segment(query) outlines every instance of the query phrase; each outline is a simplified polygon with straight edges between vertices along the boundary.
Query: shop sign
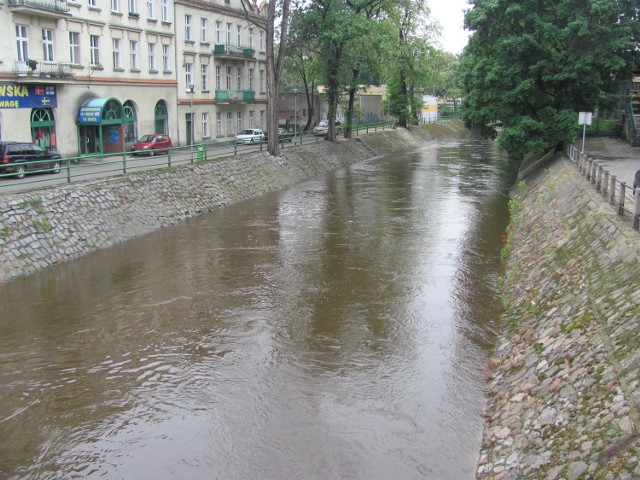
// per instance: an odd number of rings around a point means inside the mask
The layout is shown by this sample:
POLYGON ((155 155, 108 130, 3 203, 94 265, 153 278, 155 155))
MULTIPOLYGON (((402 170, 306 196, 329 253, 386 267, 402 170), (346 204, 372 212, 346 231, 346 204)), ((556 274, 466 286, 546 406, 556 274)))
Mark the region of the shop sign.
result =
POLYGON ((0 108, 10 109, 25 108, 57 108, 57 102, 56 87, 52 85, 32 85, 4 84, 0 83, 0 108))

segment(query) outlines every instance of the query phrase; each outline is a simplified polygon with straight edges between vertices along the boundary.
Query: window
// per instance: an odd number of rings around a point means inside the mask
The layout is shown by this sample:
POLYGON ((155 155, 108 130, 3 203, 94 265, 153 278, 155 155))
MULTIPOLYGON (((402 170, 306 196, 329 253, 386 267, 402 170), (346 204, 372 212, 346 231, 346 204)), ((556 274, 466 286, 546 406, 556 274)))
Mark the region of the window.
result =
POLYGON ((128 0, 128 11, 131 13, 137 13, 138 11, 137 4, 137 0, 128 0))
POLYGON ((201 65, 201 87, 203 91, 205 91, 209 90, 209 74, 208 76, 209 69, 209 65, 201 65))
POLYGON ((222 22, 220 21, 216 21, 215 24, 215 40, 216 44, 221 44, 221 34, 222 22))
POLYGON ((264 70, 260 70, 260 92, 263 93, 266 91, 265 86, 265 72, 264 70))
POLYGON ((188 41, 192 40, 192 16, 190 15, 185 15, 185 39, 188 41))
POLYGON ((77 32, 69 32, 70 57, 70 63, 78 65, 80 64, 80 34, 77 32))
POLYGON ((241 130, 243 129, 242 122, 242 112, 237 112, 237 132, 243 131, 241 130))
POLYGON ((100 66, 100 37, 95 35, 90 35, 90 64, 93 66, 100 66))
POLYGON ((227 135, 233 135, 234 131, 233 130, 233 121, 232 112, 227 112, 227 135))
POLYGON ((43 60, 46 62, 54 62, 54 55, 53 34, 53 30, 44 28, 46 29, 42 29, 43 54, 43 60))
POLYGON ((162 55, 163 69, 166 73, 167 72, 171 70, 170 57, 170 45, 163 44, 162 47, 162 55))
POLYGON ((20 62, 25 62, 29 59, 28 46, 28 33, 27 26, 23 25, 16 25, 16 29, 15 27, 16 35, 17 46, 18 60, 20 62))
POLYGON ((97 5, 97 0, 88 0, 87 3, 89 6, 96 7, 97 5))
POLYGON ((249 111, 249 123, 248 128, 255 128, 255 124, 254 111, 249 111))
POLYGON ((164 22, 168 22, 170 21, 169 14, 169 0, 161 0, 161 20, 164 22))
POLYGON ((121 59, 121 40, 116 38, 114 38, 113 40, 112 38, 113 54, 113 68, 116 69, 120 69, 122 68, 121 59))
POLYGON ((229 47, 232 43, 231 42, 232 29, 232 25, 231 23, 227 23, 226 39, 226 43, 229 47))
POLYGON ((249 30, 249 48, 253 48, 254 42, 254 29, 251 27, 249 30))
POLYGON ((132 40, 130 42, 130 68, 135 70, 139 69, 138 54, 138 41, 132 40))
POLYGON ((237 25, 237 46, 241 46, 242 42, 241 41, 241 33, 242 29, 241 25, 237 25))
POLYGON ((191 85, 194 85, 193 70, 193 64, 191 63, 185 63, 185 76, 186 90, 190 92, 191 85))
POLYGON ((249 69, 248 79, 248 83, 249 83, 248 87, 250 91, 254 91, 254 69, 249 69))
POLYGON ((265 32, 262 30, 261 29, 259 33, 260 41, 260 51, 264 51, 265 49, 264 45, 265 37, 265 32))
POLYGON ((264 130, 265 128, 265 112, 266 111, 262 110, 260 112, 260 128, 264 130))
POLYGON ((223 126, 222 113, 217 111, 216 116, 216 135, 219 136, 223 136, 223 126))
POLYGON ((148 65, 149 71, 156 71, 156 44, 154 43, 149 43, 148 46, 148 65))
POLYGON ((204 43, 208 43, 208 22, 207 18, 201 18, 200 25, 200 41, 204 43))
POLYGON ((209 114, 208 112, 204 112, 203 114, 202 112, 202 137, 210 137, 209 120, 209 114))
POLYGON ((242 90, 242 67, 237 67, 237 90, 242 90))
POLYGON ((222 78, 221 70, 221 66, 216 65, 215 70, 216 71, 215 86, 216 90, 221 90, 221 76, 222 78))
POLYGON ((231 66, 227 66, 226 84, 226 88, 227 90, 231 90, 232 88, 232 68, 231 66))
POLYGON ((154 0, 147 0, 147 17, 150 19, 155 19, 155 13, 154 4, 154 0))
POLYGON ((120 12, 120 1, 118 0, 111 0, 111 11, 116 12, 120 12))

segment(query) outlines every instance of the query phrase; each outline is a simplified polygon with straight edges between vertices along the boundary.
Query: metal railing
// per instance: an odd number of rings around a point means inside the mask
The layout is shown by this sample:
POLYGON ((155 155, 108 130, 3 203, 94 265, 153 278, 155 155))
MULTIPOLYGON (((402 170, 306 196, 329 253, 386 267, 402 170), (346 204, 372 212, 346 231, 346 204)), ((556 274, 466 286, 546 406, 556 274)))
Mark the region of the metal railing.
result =
POLYGON ((640 230, 640 201, 637 200, 640 196, 640 188, 636 193, 636 189, 628 187, 625 182, 620 182, 616 177, 607 170, 596 160, 581 152, 573 145, 568 144, 566 153, 570 160, 602 196, 613 206, 619 216, 631 216, 631 225, 633 229, 640 230))
POLYGON ((69 13, 70 9, 67 5, 66 0, 9 0, 9 7, 27 7, 40 9, 63 14, 69 13))
POLYGON ((15 64, 14 73, 20 76, 26 76, 42 78, 69 78, 73 77, 73 72, 72 65, 67 63, 52 62, 48 62, 37 60, 29 60, 27 61, 16 61, 15 64))
POLYGON ((215 90, 215 100, 221 102, 250 102, 255 100, 255 91, 249 90, 215 90))
POLYGON ((630 128, 630 132, 632 137, 632 141, 634 145, 638 142, 637 133, 637 127, 635 123, 635 119, 633 105, 631 99, 627 99, 626 106, 627 112, 629 116, 630 128))
MULTIPOLYGON (((60 175, 31 175, 38 173, 57 173, 51 168, 28 169, 33 165, 42 162, 23 162, 27 170, 27 176, 17 180, 15 172, 1 171, 4 166, 0 165, 0 193, 7 191, 12 187, 30 185, 41 186, 87 180, 140 171, 168 168, 225 158, 255 151, 266 151, 268 141, 264 140, 251 144, 240 144, 233 139, 170 148, 168 152, 161 155, 154 154, 142 156, 141 152, 126 151, 112 154, 96 154, 62 158, 60 175)), ((311 131, 288 132, 290 133, 279 137, 280 149, 321 141, 325 135, 316 135, 311 131)), ((353 126, 353 133, 358 135, 392 128, 392 122, 378 122, 353 126)))
POLYGON ((217 56, 221 56, 238 57, 247 59, 251 59, 255 57, 255 49, 249 47, 239 46, 235 46, 223 44, 216 44, 214 47, 213 54, 217 56))

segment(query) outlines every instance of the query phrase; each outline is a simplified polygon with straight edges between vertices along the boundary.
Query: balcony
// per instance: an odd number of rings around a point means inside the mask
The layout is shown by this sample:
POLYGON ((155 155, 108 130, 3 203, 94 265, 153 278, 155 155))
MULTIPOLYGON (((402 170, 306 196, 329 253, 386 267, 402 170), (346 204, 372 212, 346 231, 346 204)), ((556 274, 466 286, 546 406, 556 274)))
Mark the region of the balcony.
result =
POLYGON ((69 79, 73 77, 73 72, 72 65, 67 63, 47 62, 29 60, 27 61, 16 61, 14 72, 18 77, 24 77, 41 80, 50 79, 69 79))
POLYGON ((250 90, 215 90, 215 99, 217 103, 242 103, 253 102, 255 99, 255 92, 250 90))
POLYGON ((222 57, 238 59, 255 59, 255 49, 241 46, 233 46, 222 44, 216 44, 213 51, 213 54, 218 57, 222 57))
POLYGON ((70 10, 65 0, 8 0, 8 6, 11 11, 37 16, 58 19, 70 17, 70 10))

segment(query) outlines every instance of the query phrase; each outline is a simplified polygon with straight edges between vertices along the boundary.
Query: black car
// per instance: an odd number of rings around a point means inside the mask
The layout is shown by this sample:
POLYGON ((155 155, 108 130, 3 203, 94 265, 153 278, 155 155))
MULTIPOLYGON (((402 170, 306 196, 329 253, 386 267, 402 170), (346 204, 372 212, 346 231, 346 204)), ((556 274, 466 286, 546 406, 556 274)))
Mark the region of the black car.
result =
POLYGON ((16 178, 22 179, 27 172, 36 173, 45 172, 56 174, 61 171, 62 157, 60 153, 56 151, 45 149, 38 145, 32 143, 20 142, 0 142, 0 174, 4 174, 13 173, 16 178))

